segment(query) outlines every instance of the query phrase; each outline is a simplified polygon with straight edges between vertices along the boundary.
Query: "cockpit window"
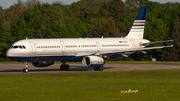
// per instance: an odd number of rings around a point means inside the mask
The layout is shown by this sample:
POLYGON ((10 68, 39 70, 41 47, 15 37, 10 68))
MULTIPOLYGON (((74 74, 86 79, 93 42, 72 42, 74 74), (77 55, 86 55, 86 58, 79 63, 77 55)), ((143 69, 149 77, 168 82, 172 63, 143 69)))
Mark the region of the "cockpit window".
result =
POLYGON ((22 49, 22 46, 20 46, 18 47, 22 49))
POLYGON ((26 49, 26 48, 23 44, 23 48, 26 49))
POLYGON ((14 46, 13 49, 19 48, 18 47, 18 46, 14 46))
POLYGON ((14 46, 11 46, 11 49, 25 49, 27 48, 23 45, 18 45, 14 46))

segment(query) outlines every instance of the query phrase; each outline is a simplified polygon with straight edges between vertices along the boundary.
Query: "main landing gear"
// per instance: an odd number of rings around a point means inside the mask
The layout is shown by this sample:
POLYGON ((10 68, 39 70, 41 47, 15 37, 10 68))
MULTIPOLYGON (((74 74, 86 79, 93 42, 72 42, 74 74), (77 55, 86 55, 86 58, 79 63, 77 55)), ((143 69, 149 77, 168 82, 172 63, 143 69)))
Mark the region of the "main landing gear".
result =
POLYGON ((62 62, 64 63, 60 66, 60 70, 63 71, 69 71, 70 68, 68 64, 65 64, 65 62, 62 62))
POLYGON ((23 69, 24 74, 25 73, 28 73, 28 67, 29 63, 28 62, 24 62, 24 64, 26 68, 23 69))
POLYGON ((103 71, 103 67, 104 69, 103 64, 102 66, 94 67, 94 70, 97 71, 103 71))

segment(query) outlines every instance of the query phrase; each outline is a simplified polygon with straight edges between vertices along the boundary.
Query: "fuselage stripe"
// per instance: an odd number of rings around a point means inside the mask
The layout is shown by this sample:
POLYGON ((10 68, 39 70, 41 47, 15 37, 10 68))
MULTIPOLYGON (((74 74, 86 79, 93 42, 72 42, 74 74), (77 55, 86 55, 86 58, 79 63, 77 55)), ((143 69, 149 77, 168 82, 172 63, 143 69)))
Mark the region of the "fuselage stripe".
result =
POLYGON ((133 29, 145 29, 143 28, 130 28, 133 29))
POLYGON ((144 24, 136 24, 138 25, 134 24, 132 25, 135 26, 144 26, 144 24))

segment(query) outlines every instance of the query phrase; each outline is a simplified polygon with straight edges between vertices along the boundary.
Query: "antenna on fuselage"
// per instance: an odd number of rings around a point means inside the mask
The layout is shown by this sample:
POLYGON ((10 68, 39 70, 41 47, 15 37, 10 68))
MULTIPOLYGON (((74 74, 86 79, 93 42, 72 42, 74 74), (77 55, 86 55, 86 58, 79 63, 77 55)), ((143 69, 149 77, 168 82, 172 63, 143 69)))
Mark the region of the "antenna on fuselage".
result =
POLYGON ((103 38, 103 37, 104 36, 100 37, 103 38))
POLYGON ((26 41, 28 38, 29 37, 26 37, 26 41))

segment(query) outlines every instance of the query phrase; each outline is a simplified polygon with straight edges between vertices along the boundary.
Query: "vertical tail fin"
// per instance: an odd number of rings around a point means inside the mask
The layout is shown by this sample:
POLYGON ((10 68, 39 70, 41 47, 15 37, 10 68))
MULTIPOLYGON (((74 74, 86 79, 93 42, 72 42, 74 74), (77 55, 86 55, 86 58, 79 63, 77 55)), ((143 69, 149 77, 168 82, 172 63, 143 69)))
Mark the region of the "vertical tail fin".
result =
POLYGON ((130 31, 126 37, 127 38, 139 39, 143 39, 144 31, 145 24, 146 12, 147 7, 141 7, 137 16, 133 24, 133 26, 132 26, 130 31))

